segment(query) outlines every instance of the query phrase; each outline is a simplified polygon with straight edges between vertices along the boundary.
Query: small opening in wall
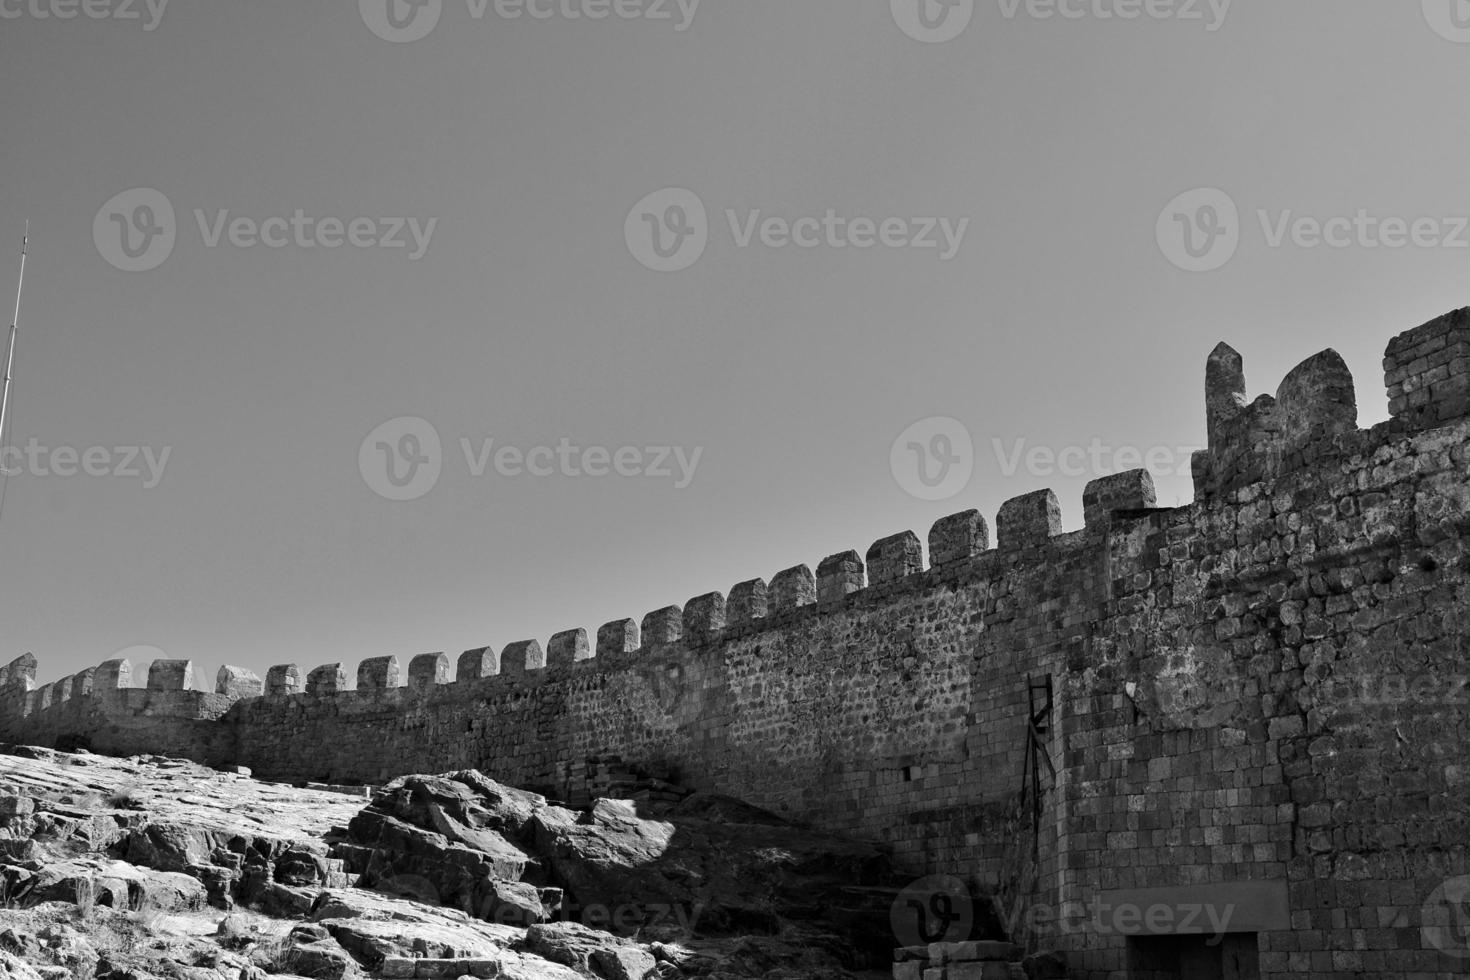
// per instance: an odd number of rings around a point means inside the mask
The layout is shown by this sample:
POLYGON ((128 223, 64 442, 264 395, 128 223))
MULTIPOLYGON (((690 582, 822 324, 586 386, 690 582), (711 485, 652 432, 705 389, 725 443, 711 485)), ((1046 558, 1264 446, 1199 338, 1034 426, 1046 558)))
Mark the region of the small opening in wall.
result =
POLYGON ((1432 573, 1438 570, 1439 566, 1437 561, 1432 555, 1424 554, 1419 561, 1419 566, 1422 571, 1426 573, 1432 573))

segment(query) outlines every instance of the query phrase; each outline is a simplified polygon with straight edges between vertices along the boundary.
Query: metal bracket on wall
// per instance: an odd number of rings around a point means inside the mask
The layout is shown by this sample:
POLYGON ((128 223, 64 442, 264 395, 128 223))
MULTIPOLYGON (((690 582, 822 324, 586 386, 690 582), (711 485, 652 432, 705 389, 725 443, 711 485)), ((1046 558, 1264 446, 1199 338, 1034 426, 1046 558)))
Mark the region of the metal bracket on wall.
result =
POLYGON ((1039 680, 1029 674, 1027 678, 1028 694, 1028 728, 1023 762, 1021 798, 1023 807, 1029 804, 1031 815, 1033 852, 1039 851, 1039 833, 1043 807, 1041 767, 1043 761, 1051 778, 1055 781, 1056 771, 1043 738, 1049 733, 1054 700, 1051 676, 1047 674, 1039 680))

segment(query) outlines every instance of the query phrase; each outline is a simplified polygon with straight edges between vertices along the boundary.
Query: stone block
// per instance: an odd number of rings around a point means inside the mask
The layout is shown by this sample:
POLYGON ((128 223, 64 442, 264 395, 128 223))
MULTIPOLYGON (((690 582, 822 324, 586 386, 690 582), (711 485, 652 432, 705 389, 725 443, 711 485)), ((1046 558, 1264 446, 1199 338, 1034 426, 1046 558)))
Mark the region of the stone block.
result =
POLYGON ((547 664, 554 666, 564 666, 592 658, 593 654, 590 648, 586 629, 577 629, 559 632, 552 637, 547 648, 547 664))
POLYGON ((417 655, 411 659, 408 674, 408 688, 410 692, 422 694, 430 692, 439 686, 450 683, 451 677, 449 660, 446 654, 440 652, 417 655))
POLYGON ((1032 548, 1045 544, 1050 538, 1061 533, 1060 506, 1053 491, 1046 489, 1013 498, 1003 504, 997 516, 997 536, 1000 549, 1010 551, 1032 548))
POLYGON ((777 613, 784 612, 815 603, 817 598, 816 578, 806 565, 800 565, 777 573, 771 580, 769 591, 769 607, 777 613))
POLYGON ((1083 501, 1086 528, 1105 527, 1112 523, 1113 511, 1146 509, 1154 507, 1156 500, 1155 488, 1151 474, 1145 469, 1137 469, 1090 481, 1084 490, 1083 501))
POLYGON ((396 656, 382 656, 364 660, 359 665, 357 672, 356 689, 361 692, 379 692, 387 690, 396 690, 400 685, 400 667, 396 656))
POLYGON ((305 690, 307 694, 330 695, 347 690, 347 675, 341 663, 333 663, 316 667, 309 674, 306 681, 305 690))
POLYGON ((642 643, 644 648, 677 642, 682 635, 682 610, 677 606, 670 606, 648 613, 643 619, 641 626, 642 643))
POLYGON ((952 962, 945 969, 946 980, 1011 980, 1011 968, 1005 961, 982 961, 952 962))
POLYGON ((287 695, 300 693, 302 686, 299 668, 294 664, 285 664, 271 667, 267 672, 266 683, 266 695, 287 695))
POLYGON ((599 628, 597 635, 597 656, 604 656, 633 653, 638 649, 640 644, 640 632, 638 623, 631 619, 620 619, 608 623, 599 628))
POLYGON ((33 685, 38 662, 32 653, 26 653, 11 662, 0 670, 0 687, 12 685, 22 688, 27 680, 33 685))
POLYGON ((722 594, 715 592, 702 595, 691 600, 685 605, 682 616, 682 636, 692 642, 701 642, 706 641, 721 631, 726 623, 726 600, 722 594))
POLYGON ((153 660, 150 665, 147 678, 147 689, 158 691, 181 691, 194 690, 193 671, 192 660, 153 660))
POLYGON ((264 682, 254 673, 246 669, 229 665, 222 665, 217 673, 215 687, 215 693, 234 698, 260 697, 264 692, 264 682))
POLYGON ((840 601, 849 594, 866 588, 864 563, 855 551, 850 550, 827 558, 819 564, 816 577, 818 601, 824 603, 840 601))
POLYGON ((971 559, 989 549, 989 530, 984 518, 974 509, 939 519, 932 527, 929 534, 929 550, 931 567, 938 568, 971 559))
POLYGON ((910 530, 878 540, 868 550, 866 556, 867 573, 870 584, 878 585, 889 583, 923 571, 922 545, 917 535, 910 530))
POLYGON ((93 691, 131 687, 131 675, 132 671, 130 662, 125 659, 105 661, 97 667, 93 679, 93 691))
POLYGON ((727 623, 738 624, 764 618, 767 613, 767 586, 763 579, 753 579, 735 585, 731 590, 727 607, 727 623))
POLYGON ((91 667, 79 672, 73 675, 71 698, 77 699, 91 695, 97 668, 91 667))
POLYGON ((505 647, 501 656, 501 674, 507 676, 522 676, 533 670, 538 670, 546 666, 546 657, 538 640, 528 640, 510 644, 505 647))
POLYGON ((459 656, 456 667, 456 682, 472 681, 499 674, 500 670, 499 656, 493 648, 487 647, 466 651, 459 656))

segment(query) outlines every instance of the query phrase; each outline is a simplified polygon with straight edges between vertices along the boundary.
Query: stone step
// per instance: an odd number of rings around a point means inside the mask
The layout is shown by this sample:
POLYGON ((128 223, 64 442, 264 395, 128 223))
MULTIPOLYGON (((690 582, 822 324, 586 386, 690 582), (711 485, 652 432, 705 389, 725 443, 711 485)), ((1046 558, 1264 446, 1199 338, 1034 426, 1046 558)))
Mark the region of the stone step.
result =
POLYGON ((465 976, 491 978, 500 976, 501 964, 499 960, 482 958, 444 959, 387 957, 379 970, 382 977, 397 980, 408 980, 412 978, 448 978, 454 980, 465 976))

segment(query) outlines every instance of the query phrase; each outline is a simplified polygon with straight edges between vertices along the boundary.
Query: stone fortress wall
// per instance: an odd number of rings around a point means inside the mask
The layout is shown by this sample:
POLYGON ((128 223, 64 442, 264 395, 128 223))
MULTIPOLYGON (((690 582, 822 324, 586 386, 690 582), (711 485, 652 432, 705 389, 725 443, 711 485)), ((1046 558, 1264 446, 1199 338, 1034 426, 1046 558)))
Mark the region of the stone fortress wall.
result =
POLYGON ((1067 916, 1107 898, 1162 894, 1178 905, 1207 895, 1236 894, 1263 976, 1422 975, 1452 970, 1425 905, 1447 877, 1470 875, 1470 584, 1470 310, 1460 310, 1393 339, 1384 361, 1392 419, 1361 431, 1352 377, 1332 350, 1293 369, 1273 396, 1248 401, 1240 355, 1221 344, 1205 370, 1209 448, 1195 455, 1195 503, 1159 509, 1146 471, 1102 477, 1084 491, 1084 529, 1061 534, 1058 500, 1047 490, 1002 505, 992 546, 986 521, 973 510, 939 520, 928 533, 928 568, 918 536, 907 532, 798 568, 626 620, 502 648, 412 657, 404 673, 395 657, 364 660, 351 685, 343 665, 273 667, 264 680, 226 667, 214 692, 191 690, 187 661, 154 661, 142 687, 118 660, 38 688, 29 654, 0 670, 0 740, 127 754, 159 753, 251 768, 261 779, 379 783, 396 774, 478 767, 500 780, 573 799, 602 758, 748 800, 797 820, 887 843, 914 874, 957 874, 997 897, 1016 937, 1072 950, 1079 977, 1146 976, 1150 958, 1176 955, 1149 943, 1180 928, 1067 928, 1067 916))

